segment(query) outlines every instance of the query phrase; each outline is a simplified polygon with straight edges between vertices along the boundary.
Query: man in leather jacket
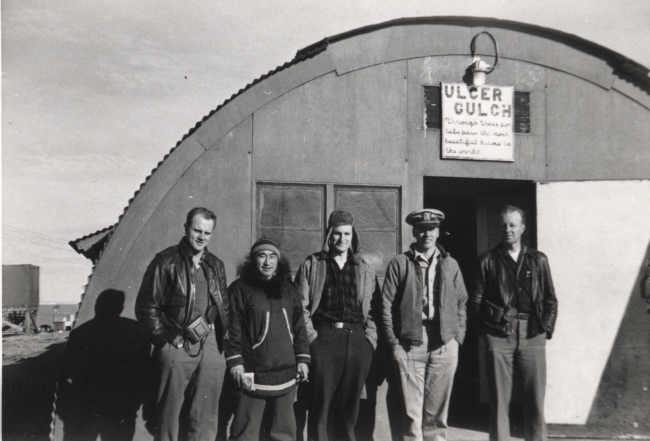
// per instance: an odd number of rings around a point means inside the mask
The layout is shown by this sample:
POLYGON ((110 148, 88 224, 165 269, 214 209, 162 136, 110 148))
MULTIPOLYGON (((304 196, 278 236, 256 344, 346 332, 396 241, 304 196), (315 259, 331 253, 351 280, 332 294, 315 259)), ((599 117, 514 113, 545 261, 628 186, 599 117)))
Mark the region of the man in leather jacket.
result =
POLYGON ((224 267, 222 261, 207 250, 207 245, 216 223, 216 217, 213 212, 204 208, 194 208, 188 213, 185 226, 185 235, 178 245, 170 247, 157 254, 147 269, 136 302, 136 315, 154 346, 154 358, 158 365, 157 425, 154 440, 169 441, 180 439, 195 440, 214 440, 217 433, 218 404, 226 368, 223 352, 228 326, 227 318, 229 301, 224 267), (187 421, 181 421, 181 408, 190 406, 187 421))
POLYGON ((544 399, 546 384, 546 340, 552 337, 557 314, 557 303, 547 257, 542 253, 521 244, 521 236, 525 229, 525 212, 519 208, 507 205, 501 212, 501 229, 502 241, 498 246, 479 257, 474 272, 471 293, 470 313, 475 320, 480 333, 486 337, 488 381, 491 407, 490 428, 490 441, 506 441, 510 439, 509 412, 513 380, 513 368, 517 370, 522 380, 526 441, 543 441, 547 440, 544 416, 544 399))

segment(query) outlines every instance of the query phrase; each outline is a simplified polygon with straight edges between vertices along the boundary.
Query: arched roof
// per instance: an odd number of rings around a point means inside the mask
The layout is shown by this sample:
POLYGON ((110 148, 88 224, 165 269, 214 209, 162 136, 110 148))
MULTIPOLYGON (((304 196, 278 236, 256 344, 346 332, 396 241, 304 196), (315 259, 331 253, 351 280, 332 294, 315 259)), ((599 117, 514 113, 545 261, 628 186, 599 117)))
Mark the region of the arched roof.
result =
MULTIPOLYGON (((463 28, 469 30, 483 28, 517 32, 559 44, 599 60, 609 67, 608 75, 618 77, 641 91, 641 95, 650 97, 650 70, 638 63, 618 53, 592 42, 571 34, 548 28, 519 22, 490 18, 448 16, 444 17, 429 17, 403 18, 363 27, 326 38, 297 51, 296 55, 292 60, 261 76, 241 89, 196 123, 157 165, 145 179, 128 203, 116 224, 99 231, 70 242, 71 246, 79 252, 77 244, 90 238, 98 238, 100 251, 99 257, 108 244, 111 237, 144 188, 177 149, 215 117, 228 108, 231 103, 244 95, 257 85, 281 74, 293 67, 326 53, 331 46, 373 33, 404 27, 437 26, 463 28)), ((469 40, 463 40, 459 42, 465 49, 457 44, 444 54, 469 55, 469 40)), ((320 70, 320 74, 325 73, 324 69, 346 72, 363 66, 345 66, 341 69, 330 61, 324 63, 320 70)), ((561 66, 571 73, 571 62, 566 62, 561 66)), ((218 131, 224 134, 236 124, 218 131)), ((641 103, 650 109, 650 99, 641 103)), ((311 78, 302 78, 303 83, 319 75, 312 75, 311 78)), ((192 144, 206 144, 200 141, 192 144)), ((433 52, 428 55, 441 55, 433 52)), ((202 145, 206 150, 210 146, 202 145)), ((401 58, 414 56, 410 54, 401 58)), ((261 103, 258 108, 265 104, 261 103)))
POLYGON ((561 43, 606 61, 610 66, 620 73, 627 75, 642 85, 650 87, 650 70, 644 66, 622 55, 603 46, 569 33, 550 28, 514 21, 480 17, 444 16, 440 17, 426 17, 404 18, 388 21, 359 28, 326 38, 298 51, 296 58, 299 58, 316 50, 325 48, 330 44, 357 36, 396 26, 417 25, 444 25, 466 27, 485 27, 509 30, 541 37, 548 40, 561 43))

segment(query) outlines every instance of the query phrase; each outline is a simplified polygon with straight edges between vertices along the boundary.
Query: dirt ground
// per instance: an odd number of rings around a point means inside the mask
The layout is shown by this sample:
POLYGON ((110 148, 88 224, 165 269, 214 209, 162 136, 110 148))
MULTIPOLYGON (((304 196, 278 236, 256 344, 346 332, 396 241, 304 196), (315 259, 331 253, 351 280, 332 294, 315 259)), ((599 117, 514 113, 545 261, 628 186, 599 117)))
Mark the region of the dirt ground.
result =
POLYGON ((28 335, 12 334, 3 334, 2 343, 3 366, 2 371, 2 439, 6 441, 20 441, 24 440, 47 441, 49 437, 56 383, 59 375, 65 343, 70 332, 57 332, 28 335))
MULTIPOLYGON (((70 332, 56 332, 31 335, 11 335, 3 334, 2 343, 3 366, 2 371, 2 441, 49 441, 50 427, 52 417, 54 396, 64 354, 64 347, 70 332)), ((549 438, 578 439, 585 441, 596 439, 650 439, 644 432, 634 434, 619 428, 599 425, 581 426, 549 425, 549 438)), ((485 441, 487 437, 487 418, 478 418, 480 427, 476 427, 477 421, 469 425, 462 421, 456 421, 459 411, 454 411, 455 418, 450 417, 450 440, 461 440, 485 441)), ((521 428, 524 416, 515 408, 512 416, 514 440, 524 436, 521 428)), ((477 420, 476 414, 472 420, 477 420)))

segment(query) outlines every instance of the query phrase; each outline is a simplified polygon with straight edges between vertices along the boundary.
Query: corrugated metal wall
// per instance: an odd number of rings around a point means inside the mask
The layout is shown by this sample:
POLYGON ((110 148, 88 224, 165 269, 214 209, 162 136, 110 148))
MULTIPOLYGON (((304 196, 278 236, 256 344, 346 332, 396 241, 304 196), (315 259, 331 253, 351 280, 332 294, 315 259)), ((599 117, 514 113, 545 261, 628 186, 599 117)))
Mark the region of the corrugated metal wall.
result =
MULTIPOLYGON (((488 76, 489 84, 508 85, 530 94, 530 133, 515 135, 516 150, 514 163, 447 160, 440 159, 440 131, 424 128, 424 87, 460 81, 471 61, 468 53, 471 36, 483 29, 446 25, 392 26, 331 43, 324 52, 267 78, 240 95, 206 121, 172 153, 149 180, 122 219, 95 270, 82 303, 76 328, 94 318, 96 301, 103 292, 124 293, 122 318, 133 320, 133 305, 144 271, 154 254, 181 239, 185 213, 195 206, 206 206, 218 213, 218 223, 209 248, 225 261, 229 282, 234 279, 236 266, 258 233, 260 184, 322 185, 326 192, 324 218, 336 205, 334 195, 338 186, 361 186, 397 189, 400 216, 423 206, 423 181, 426 176, 524 180, 534 182, 600 180, 612 181, 650 179, 648 151, 650 135, 650 100, 642 89, 621 81, 605 61, 568 45, 530 34, 499 28, 488 29, 498 39, 502 57, 498 69, 488 76)), ((603 213, 598 222, 583 222, 569 194, 553 184, 558 193, 540 189, 541 200, 537 209, 541 250, 550 252, 551 267, 558 282, 560 309, 557 338, 551 345, 548 422, 585 423, 604 367, 648 243, 647 222, 633 222, 617 214, 617 237, 634 244, 634 253, 628 254, 614 284, 596 283, 608 275, 585 262, 579 268, 564 261, 574 253, 597 253, 596 264, 605 262, 606 255, 623 251, 598 248, 604 226, 612 212, 603 213), (572 328, 583 331, 592 325, 591 310, 607 316, 607 337, 602 356, 576 384, 560 379, 560 372, 583 372, 584 358, 570 348, 572 328), (562 207, 576 216, 565 216, 569 231, 580 231, 580 242, 557 241, 566 231, 562 207), (569 413, 552 406, 558 399, 574 403, 569 413)), ((644 204, 647 182, 614 193, 608 189, 624 184, 604 183, 594 191, 606 191, 612 201, 644 204)), ((398 222, 402 248, 412 241, 410 229, 398 222)), ((150 439, 139 413, 135 439, 150 439)), ((54 435, 60 440, 62 421, 59 414, 54 435)))

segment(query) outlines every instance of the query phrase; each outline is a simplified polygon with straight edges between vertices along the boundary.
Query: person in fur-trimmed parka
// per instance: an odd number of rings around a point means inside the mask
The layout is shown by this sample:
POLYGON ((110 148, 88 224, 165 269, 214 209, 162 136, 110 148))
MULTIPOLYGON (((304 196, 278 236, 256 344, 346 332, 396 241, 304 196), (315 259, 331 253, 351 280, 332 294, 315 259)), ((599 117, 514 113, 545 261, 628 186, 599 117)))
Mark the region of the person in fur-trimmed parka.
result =
POLYGON ((296 424, 293 407, 298 382, 307 380, 310 365, 309 342, 304 323, 301 300, 290 279, 289 263, 281 255, 277 246, 271 239, 261 239, 254 244, 248 257, 239 269, 239 278, 231 284, 228 291, 231 300, 229 338, 226 347, 226 362, 238 388, 235 392, 235 415, 230 431, 230 440, 257 440, 260 435, 260 425, 265 415, 271 419, 268 429, 268 439, 280 441, 296 440, 296 424))

